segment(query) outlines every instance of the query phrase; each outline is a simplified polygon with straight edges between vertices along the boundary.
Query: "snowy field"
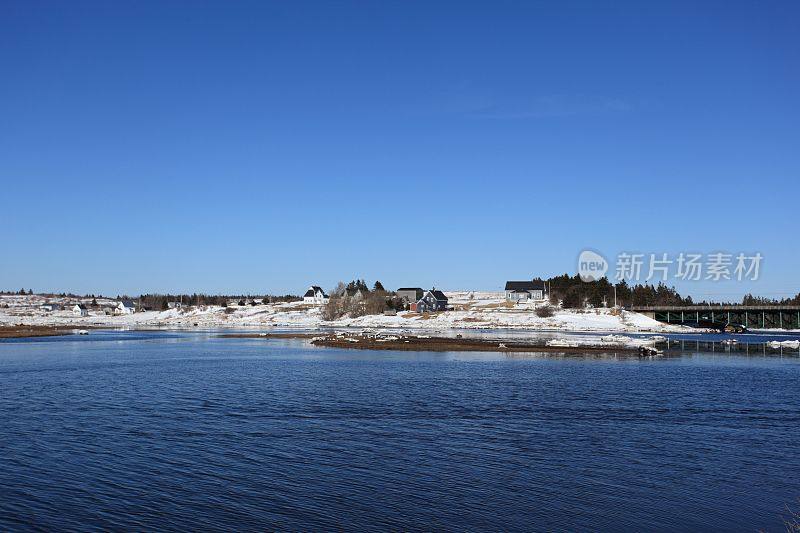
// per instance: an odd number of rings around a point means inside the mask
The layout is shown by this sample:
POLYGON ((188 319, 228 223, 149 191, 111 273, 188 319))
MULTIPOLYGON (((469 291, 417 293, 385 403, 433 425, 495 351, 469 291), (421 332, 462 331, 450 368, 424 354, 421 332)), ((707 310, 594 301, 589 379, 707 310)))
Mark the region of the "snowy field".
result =
MULTIPOLYGON (((300 302, 231 307, 207 306, 144 312, 120 316, 109 316, 100 309, 89 307, 89 316, 81 317, 72 315, 71 306, 79 302, 89 306, 91 300, 62 299, 58 302, 67 305, 64 310, 49 312, 39 309, 46 299, 40 296, 0 296, 0 326, 20 325, 131 328, 157 327, 162 328, 267 328, 271 327, 312 329, 319 327, 348 327, 440 330, 451 328, 474 329, 520 329, 601 332, 672 332, 685 331, 684 327, 665 325, 638 313, 623 311, 616 313, 609 309, 571 310, 557 309, 553 317, 543 318, 536 316, 533 305, 507 303, 500 292, 445 292, 454 311, 420 315, 416 313, 399 313, 395 316, 375 315, 353 318, 345 317, 332 322, 322 321, 321 307, 300 302)), ((98 299, 98 305, 109 307, 117 303, 112 300, 98 299)))

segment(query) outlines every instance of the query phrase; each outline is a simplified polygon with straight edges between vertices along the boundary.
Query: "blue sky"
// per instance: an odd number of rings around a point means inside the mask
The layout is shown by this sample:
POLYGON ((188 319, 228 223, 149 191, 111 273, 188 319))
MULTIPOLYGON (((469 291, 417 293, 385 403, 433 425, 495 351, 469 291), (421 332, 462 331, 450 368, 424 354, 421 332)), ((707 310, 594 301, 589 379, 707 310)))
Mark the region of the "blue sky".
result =
POLYGON ((116 294, 163 291, 299 293, 311 282, 328 287, 357 276, 389 285, 435 285, 447 289, 500 289, 506 280, 575 272, 578 252, 589 247, 611 257, 620 252, 762 252, 762 277, 757 283, 677 283, 690 294, 737 297, 748 290, 772 296, 797 293, 800 153, 800 5, 796 2, 485 2, 130 2, 6 2, 0 19, 0 181, 3 190, 0 287, 116 294))

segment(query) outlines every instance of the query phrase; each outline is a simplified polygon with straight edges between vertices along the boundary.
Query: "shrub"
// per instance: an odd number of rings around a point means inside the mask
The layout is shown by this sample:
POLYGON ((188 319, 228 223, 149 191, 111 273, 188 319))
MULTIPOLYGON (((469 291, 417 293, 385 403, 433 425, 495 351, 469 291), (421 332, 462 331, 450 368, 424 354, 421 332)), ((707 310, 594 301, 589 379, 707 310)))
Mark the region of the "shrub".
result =
POLYGON ((322 309, 322 319, 325 321, 330 321, 338 319, 345 314, 342 297, 332 296, 322 309))
POLYGON ((545 318, 552 317, 554 314, 553 308, 548 305, 540 306, 535 309, 535 313, 538 317, 545 318))

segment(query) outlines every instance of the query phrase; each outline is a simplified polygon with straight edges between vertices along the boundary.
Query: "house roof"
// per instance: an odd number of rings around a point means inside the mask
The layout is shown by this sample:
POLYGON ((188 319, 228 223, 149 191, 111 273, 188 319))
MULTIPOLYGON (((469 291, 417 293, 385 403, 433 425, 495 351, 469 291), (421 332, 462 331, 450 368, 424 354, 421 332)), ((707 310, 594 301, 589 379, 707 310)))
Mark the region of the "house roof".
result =
POLYGON ((86 310, 88 308, 83 304, 76 304, 76 308, 77 307, 82 310, 86 310))
POLYGON ((439 290, 434 289, 430 291, 437 300, 442 301, 447 301, 448 299, 444 294, 443 292, 439 290))
POLYGON ((543 281, 537 281, 507 281, 505 286, 505 290, 521 291, 540 290, 544 290, 545 286, 543 281))
POLYGON ((119 303, 121 304, 125 307, 134 308, 135 306, 135 305, 132 301, 128 300, 123 300, 119 303))
POLYGON ((397 289, 397 292, 402 291, 422 291, 423 289, 419 287, 403 287, 397 289))
POLYGON ((308 291, 307 290, 303 297, 314 297, 316 294, 316 292, 321 292, 323 296, 323 297, 327 297, 327 295, 321 287, 317 286, 311 286, 308 291))
POLYGON ((426 300, 425 299, 428 293, 432 294, 437 301, 443 301, 447 303, 448 299, 442 291, 434 289, 426 291, 422 298, 417 301, 418 305, 420 303, 426 304, 426 300))

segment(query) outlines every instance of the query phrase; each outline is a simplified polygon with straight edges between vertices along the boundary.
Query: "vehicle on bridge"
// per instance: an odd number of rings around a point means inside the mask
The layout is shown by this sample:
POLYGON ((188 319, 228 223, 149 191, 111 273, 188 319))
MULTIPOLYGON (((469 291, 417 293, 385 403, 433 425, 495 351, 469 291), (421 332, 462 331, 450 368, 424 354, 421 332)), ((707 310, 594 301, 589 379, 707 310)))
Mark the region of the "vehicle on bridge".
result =
POLYGON ((741 324, 729 323, 724 326, 724 332, 729 333, 745 333, 748 331, 747 327, 741 324))

